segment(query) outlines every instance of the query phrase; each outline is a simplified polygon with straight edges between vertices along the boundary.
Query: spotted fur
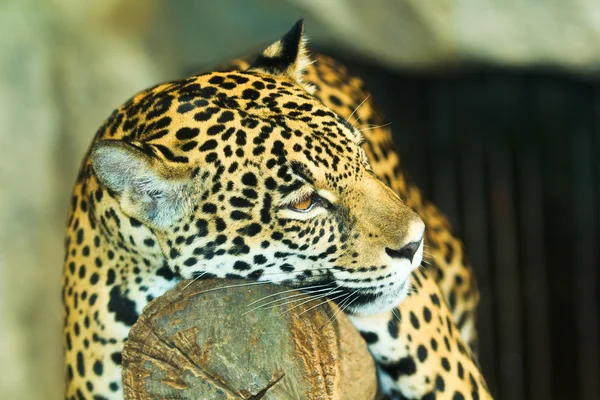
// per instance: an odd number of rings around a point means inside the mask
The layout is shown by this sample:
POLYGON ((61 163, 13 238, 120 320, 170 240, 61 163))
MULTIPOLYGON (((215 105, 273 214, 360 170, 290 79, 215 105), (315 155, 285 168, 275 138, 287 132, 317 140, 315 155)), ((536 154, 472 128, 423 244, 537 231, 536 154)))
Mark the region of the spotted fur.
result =
POLYGON ((474 319, 477 295, 470 267, 463 257, 462 247, 437 209, 422 199, 418 190, 406 179, 392 145, 390 133, 360 80, 329 58, 317 55, 315 64, 307 61, 301 22, 250 63, 240 59, 223 70, 160 85, 139 93, 114 112, 101 127, 83 163, 73 194, 67 232, 63 292, 65 315, 66 398, 122 399, 120 373, 121 351, 128 332, 146 304, 181 280, 200 276, 268 281, 298 287, 325 285, 347 301, 346 311, 363 335, 380 369, 382 387, 391 398, 434 398, 437 392, 443 398, 487 398, 487 389, 467 344, 475 340, 474 319), (429 246, 431 268, 419 268, 425 243, 429 246))

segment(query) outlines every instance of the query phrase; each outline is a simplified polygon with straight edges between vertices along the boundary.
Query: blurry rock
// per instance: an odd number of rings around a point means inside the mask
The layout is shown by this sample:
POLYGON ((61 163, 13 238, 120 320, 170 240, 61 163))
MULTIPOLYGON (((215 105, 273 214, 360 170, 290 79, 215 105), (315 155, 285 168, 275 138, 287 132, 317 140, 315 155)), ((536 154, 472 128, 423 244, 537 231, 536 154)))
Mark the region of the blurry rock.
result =
POLYGON ((347 47, 393 67, 408 68, 439 68, 456 65, 482 64, 514 67, 527 66, 539 66, 552 67, 583 73, 600 71, 600 1, 579 0, 563 1, 503 1, 483 0, 439 1, 405 0, 335 0, 321 1, 287 0, 306 11, 318 22, 332 31, 328 38, 334 44, 344 43, 347 47))
POLYGON ((84 2, 73 0, 39 0, 29 1, 7 0, 0 7, 0 171, 0 316, 0 399, 23 400, 36 399, 57 400, 63 398, 62 321, 60 280, 64 248, 64 230, 70 195, 80 162, 98 127, 116 106, 141 89, 163 79, 156 64, 144 50, 142 33, 147 31, 155 0, 84 2))
POLYGON ((190 399, 272 399, 285 400, 310 399, 335 400, 374 399, 377 387, 374 363, 363 340, 346 317, 332 302, 315 307, 322 300, 306 301, 304 295, 291 298, 299 301, 280 307, 253 308, 278 299, 288 299, 300 292, 284 292, 285 288, 268 284, 247 286, 248 281, 209 280, 190 284, 183 282, 149 304, 131 331, 123 353, 123 376, 126 399, 167 398, 190 399))

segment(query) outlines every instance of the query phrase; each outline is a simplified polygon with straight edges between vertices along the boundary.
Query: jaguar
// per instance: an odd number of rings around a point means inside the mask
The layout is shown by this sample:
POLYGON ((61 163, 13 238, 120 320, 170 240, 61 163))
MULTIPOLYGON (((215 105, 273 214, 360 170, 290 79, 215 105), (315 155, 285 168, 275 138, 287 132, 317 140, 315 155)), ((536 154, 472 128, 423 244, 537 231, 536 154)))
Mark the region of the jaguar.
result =
POLYGON ((390 129, 362 81, 334 59, 319 54, 309 55, 302 20, 252 60, 239 59, 212 72, 154 86, 134 96, 111 114, 98 131, 80 169, 72 195, 67 227, 63 285, 66 399, 123 399, 121 376, 122 349, 130 329, 148 302, 166 292, 181 280, 207 277, 270 282, 302 289, 325 285, 345 295, 344 310, 365 340, 377 364, 382 392, 390 399, 421 398, 482 399, 490 396, 476 359, 475 312, 478 300, 476 283, 462 245, 442 213, 424 197, 405 172, 395 151, 390 129))

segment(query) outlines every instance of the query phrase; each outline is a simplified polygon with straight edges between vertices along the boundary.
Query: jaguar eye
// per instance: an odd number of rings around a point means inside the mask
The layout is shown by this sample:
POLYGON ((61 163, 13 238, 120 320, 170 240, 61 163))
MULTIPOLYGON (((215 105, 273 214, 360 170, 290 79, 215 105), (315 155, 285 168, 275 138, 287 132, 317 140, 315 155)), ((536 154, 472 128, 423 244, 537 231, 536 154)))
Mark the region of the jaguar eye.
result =
POLYGON ((291 205, 290 208, 300 211, 307 211, 314 205, 313 200, 312 196, 291 205))
POLYGON ((290 208, 296 211, 305 212, 310 210, 314 205, 316 201, 316 195, 312 195, 310 196, 290 205, 289 208, 290 208))

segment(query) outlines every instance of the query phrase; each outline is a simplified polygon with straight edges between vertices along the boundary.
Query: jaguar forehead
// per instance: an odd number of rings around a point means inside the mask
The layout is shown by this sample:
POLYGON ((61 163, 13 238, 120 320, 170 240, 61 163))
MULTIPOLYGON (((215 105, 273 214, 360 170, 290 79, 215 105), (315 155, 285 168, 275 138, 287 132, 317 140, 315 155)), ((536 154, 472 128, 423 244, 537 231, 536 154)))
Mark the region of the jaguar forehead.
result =
POLYGON ((315 183, 315 180, 313 175, 309 168, 303 163, 302 163, 298 161, 292 161, 290 164, 291 168, 293 172, 311 185, 315 183))

